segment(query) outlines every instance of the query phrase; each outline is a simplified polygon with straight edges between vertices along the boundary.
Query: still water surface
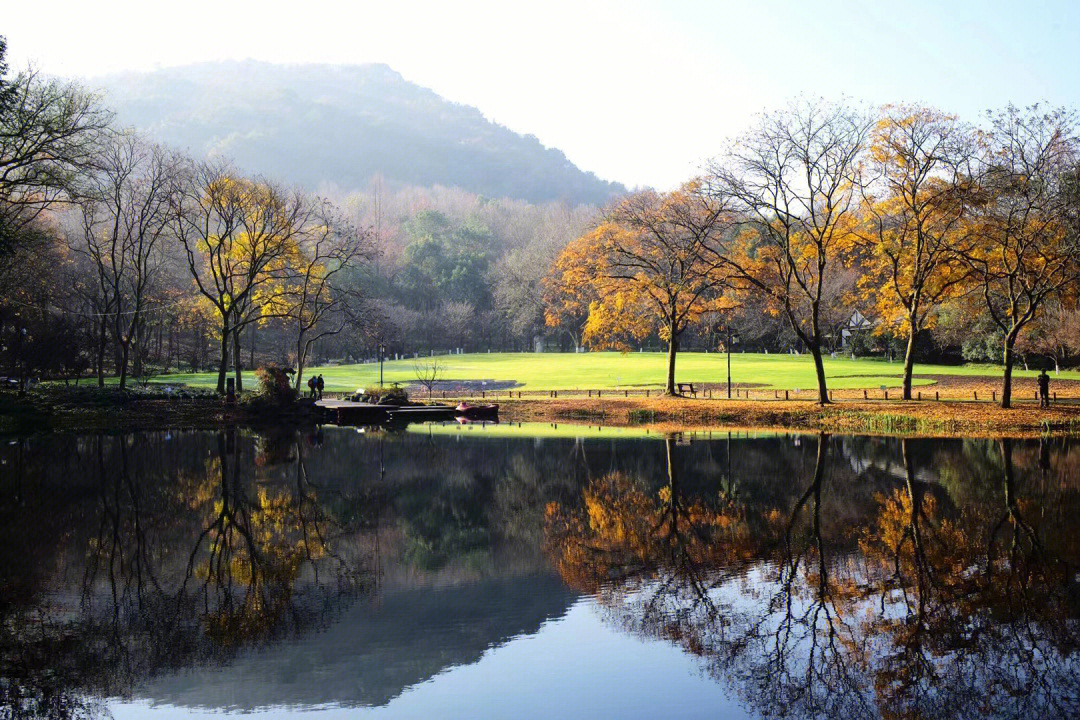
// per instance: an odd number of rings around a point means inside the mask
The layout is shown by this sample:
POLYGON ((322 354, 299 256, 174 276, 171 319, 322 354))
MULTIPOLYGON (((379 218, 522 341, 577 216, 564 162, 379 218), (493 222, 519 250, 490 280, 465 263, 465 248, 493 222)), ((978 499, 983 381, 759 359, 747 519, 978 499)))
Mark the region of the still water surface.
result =
POLYGON ((909 440, 811 435, 746 437, 717 433, 664 438, 590 428, 414 426, 405 432, 327 428, 317 431, 188 431, 5 438, 0 452, 0 718, 181 718, 244 715, 315 718, 787 717, 1070 718, 1080 716, 1080 533, 1080 445, 1068 440, 909 440))

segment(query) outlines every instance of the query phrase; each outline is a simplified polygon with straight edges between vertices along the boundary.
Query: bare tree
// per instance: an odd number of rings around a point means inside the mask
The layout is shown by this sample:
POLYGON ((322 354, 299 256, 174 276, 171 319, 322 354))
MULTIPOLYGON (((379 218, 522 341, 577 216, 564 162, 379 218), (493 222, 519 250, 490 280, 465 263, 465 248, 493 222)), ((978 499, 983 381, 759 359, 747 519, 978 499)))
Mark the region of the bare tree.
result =
POLYGON ((432 395, 432 390, 445 368, 439 358, 434 356, 423 362, 418 362, 414 364, 414 372, 418 382, 427 390, 429 400, 432 395))
POLYGON ((310 217, 298 235, 297 252, 283 298, 285 305, 283 313, 294 332, 296 344, 296 389, 300 391, 306 361, 313 345, 321 339, 341 332, 351 317, 347 310, 350 303, 356 307, 361 299, 355 284, 342 282, 344 275, 359 264, 371 260, 375 254, 371 233, 358 230, 345 221, 331 205, 324 201, 316 201, 310 217))
POLYGON ((465 301, 446 301, 439 307, 439 326, 443 329, 442 338, 448 349, 457 346, 467 347, 474 336, 473 331, 477 324, 477 314, 473 305, 465 301))
POLYGON ((1040 313, 1017 339, 1016 351, 1024 355, 1032 354, 1053 361, 1055 372, 1060 372, 1061 364, 1071 356, 1080 353, 1080 309, 1076 305, 1075 299, 1067 303, 1056 297, 1053 301, 1048 302, 1040 313))
POLYGON ((977 280, 991 320, 1004 333, 1002 407, 1010 407, 1016 340, 1023 329, 1035 319, 1047 301, 1073 288, 1080 279, 1080 237, 1070 229, 1070 180, 1079 160, 1076 116, 1062 108, 1044 113, 1037 105, 1024 110, 1011 106, 990 117, 990 128, 984 136, 979 182, 981 196, 975 206, 970 236, 960 253, 977 280))
MULTIPOLYGON (((88 93, 77 83, 45 78, 32 68, 3 83, 3 107, 0 113, 0 256, 8 254, 19 241, 36 235, 25 233, 46 209, 79 193, 77 186, 85 173, 93 170, 99 134, 108 126, 112 115, 99 105, 96 97, 88 93)), ((4 48, 0 46, 0 67, 4 48)))
POLYGON ((150 145, 132 133, 118 133, 109 137, 100 150, 96 172, 88 174, 81 209, 81 236, 74 249, 87 255, 96 271, 98 294, 102 309, 102 345, 106 326, 111 333, 117 352, 116 368, 120 387, 124 387, 128 376, 133 342, 146 322, 146 314, 153 304, 152 291, 164 262, 162 239, 169 234, 169 211, 178 161, 175 155, 158 146, 150 145))
POLYGON ((820 404, 829 403, 822 353, 825 336, 821 317, 824 291, 838 263, 838 257, 857 206, 862 179, 860 160, 871 124, 869 116, 845 106, 817 101, 799 101, 783 111, 761 117, 756 128, 734 142, 724 157, 712 164, 713 189, 718 195, 730 197, 741 220, 741 231, 731 235, 720 257, 744 288, 765 295, 774 309, 783 314, 814 360, 820 404))

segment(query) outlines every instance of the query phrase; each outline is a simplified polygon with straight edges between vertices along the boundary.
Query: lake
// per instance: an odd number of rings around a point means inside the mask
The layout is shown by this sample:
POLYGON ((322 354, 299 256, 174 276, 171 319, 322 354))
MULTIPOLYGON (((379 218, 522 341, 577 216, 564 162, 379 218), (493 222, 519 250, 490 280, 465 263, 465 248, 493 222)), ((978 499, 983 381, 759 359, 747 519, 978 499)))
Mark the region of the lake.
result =
POLYGON ((949 440, 711 432, 664 436, 634 430, 545 424, 483 426, 454 424, 396 428, 324 428, 41 435, 0 439, 0 718, 199 718, 203 717, 390 718, 1074 718, 1080 716, 1080 443, 1072 440, 949 440))

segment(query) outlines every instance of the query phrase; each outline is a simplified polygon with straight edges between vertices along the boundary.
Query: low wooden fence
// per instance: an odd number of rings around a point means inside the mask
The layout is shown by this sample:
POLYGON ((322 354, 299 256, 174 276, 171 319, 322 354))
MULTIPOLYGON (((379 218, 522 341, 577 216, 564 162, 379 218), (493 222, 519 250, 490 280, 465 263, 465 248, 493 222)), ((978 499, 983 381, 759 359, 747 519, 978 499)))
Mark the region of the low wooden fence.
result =
MULTIPOLYGON (((661 397, 663 393, 661 388, 607 389, 571 389, 526 390, 509 389, 491 390, 435 390, 430 395, 431 400, 477 399, 491 401, 522 399, 605 399, 661 397)), ((912 402, 954 402, 959 401, 997 403, 1000 397, 999 390, 972 390, 965 392, 950 390, 921 389, 912 391, 912 402)), ((732 388, 730 399, 758 401, 817 400, 817 389, 788 390, 732 388)), ((873 390, 864 389, 829 391, 830 400, 837 402, 850 401, 901 401, 901 392, 898 388, 873 390)), ((703 386, 696 394, 696 399, 714 400, 728 399, 727 389, 722 386, 703 386)), ((1039 402, 1038 393, 1014 388, 1013 402, 1039 402)), ((349 399, 355 392, 324 391, 323 399, 349 399)), ((1060 402, 1080 401, 1080 393, 1069 391, 1060 394, 1060 402)), ((412 397, 417 400, 428 400, 427 391, 412 392, 412 397)), ((1051 393, 1051 403, 1059 403, 1059 392, 1051 393)))
MULTIPOLYGON (((500 390, 452 390, 431 392, 431 399, 478 399, 495 401, 501 399, 605 399, 662 397, 662 389, 576 389, 523 390, 508 389, 500 390)), ((817 400, 817 390, 741 389, 733 388, 729 398, 733 400, 769 401, 799 400, 817 400)), ((943 392, 939 390, 913 390, 911 402, 969 401, 995 403, 999 401, 999 391, 943 392)), ((901 391, 895 388, 880 390, 853 390, 829 391, 830 401, 901 401, 901 391)), ((684 396, 690 399, 729 399, 726 388, 704 387, 696 393, 696 397, 684 396)), ((1013 402, 1039 402, 1038 393, 1013 390, 1013 402)), ((1062 402, 1080 399, 1076 393, 1064 393, 1060 398, 1062 402)), ((1053 391, 1050 402, 1059 402, 1059 394, 1053 391)), ((413 398, 424 399, 427 393, 414 393, 413 398)))

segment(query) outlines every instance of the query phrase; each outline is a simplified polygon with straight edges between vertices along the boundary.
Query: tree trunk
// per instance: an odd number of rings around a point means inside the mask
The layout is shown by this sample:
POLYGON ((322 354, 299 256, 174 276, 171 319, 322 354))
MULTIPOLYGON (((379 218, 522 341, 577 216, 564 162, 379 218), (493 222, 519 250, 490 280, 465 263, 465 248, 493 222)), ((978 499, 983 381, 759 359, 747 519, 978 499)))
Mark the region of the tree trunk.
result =
POLYGON ((915 346, 916 332, 914 323, 910 323, 911 318, 909 318, 910 330, 904 360, 902 398, 906 400, 912 400, 912 377, 914 361, 914 350, 915 346))
POLYGON ((1001 406, 1004 409, 1011 408, 1012 371, 1014 360, 1014 346, 1016 335, 1016 331, 1010 331, 1005 337, 1003 364, 1003 380, 1001 406))
POLYGON ((96 361, 97 369, 97 378, 99 387, 104 387, 104 359, 106 351, 106 320, 102 318, 99 335, 96 361))
POLYGON ((221 395, 225 395, 226 383, 226 377, 228 369, 229 351, 229 345, 231 338, 231 331, 226 322, 222 325, 221 346, 221 351, 217 384, 217 392, 221 395))
POLYGON ((677 347, 678 342, 675 330, 675 324, 673 320, 669 322, 669 344, 667 356, 668 360, 665 394, 674 396, 676 387, 675 382, 675 374, 677 347))
POLYGON ((302 393, 302 378, 306 363, 306 354, 305 333, 302 327, 298 325, 298 331, 296 343, 296 363, 297 367, 296 382, 296 389, 298 394, 302 393))
POLYGON ((814 361, 819 393, 819 398, 818 403, 823 405, 830 403, 828 392, 820 343, 816 343, 810 347, 814 361))
POLYGON ((299 396, 303 394, 303 386, 302 381, 306 363, 306 354, 303 350, 302 346, 298 344, 297 349, 297 362, 296 385, 296 390, 299 396))
POLYGON ((239 327, 234 330, 233 334, 235 377, 236 375, 236 392, 239 394, 242 390, 242 361, 241 348, 240 329, 239 327))
POLYGON ((119 387, 124 390, 128 373, 129 351, 129 343, 120 343, 118 360, 119 380, 119 387))

